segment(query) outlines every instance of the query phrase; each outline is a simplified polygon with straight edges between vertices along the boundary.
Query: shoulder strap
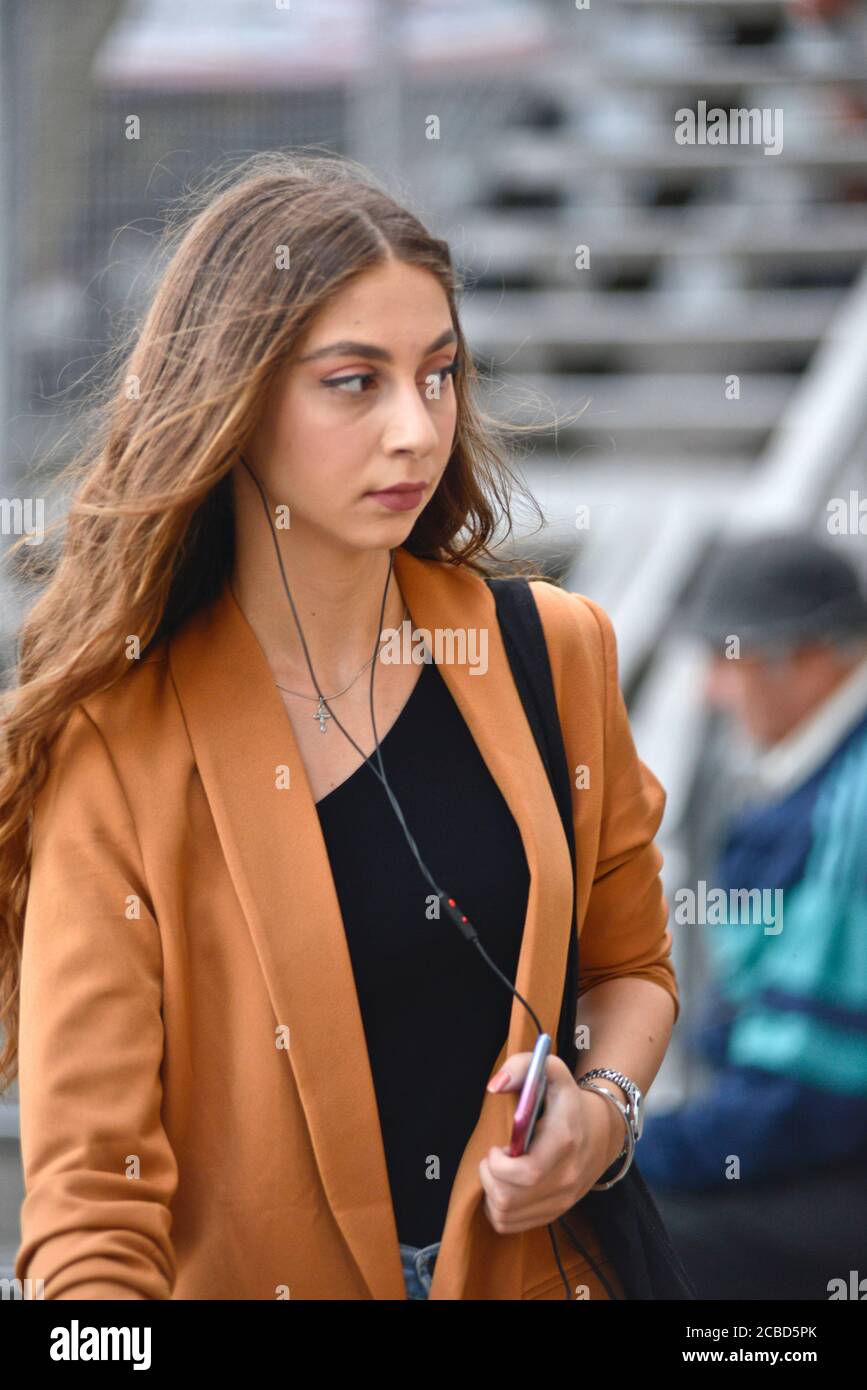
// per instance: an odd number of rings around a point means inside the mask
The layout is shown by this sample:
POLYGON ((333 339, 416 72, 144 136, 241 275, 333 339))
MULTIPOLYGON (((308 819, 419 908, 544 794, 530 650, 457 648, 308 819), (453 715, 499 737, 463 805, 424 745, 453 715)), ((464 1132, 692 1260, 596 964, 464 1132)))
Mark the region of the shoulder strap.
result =
POLYGON ((559 810, 573 865, 573 895, 572 922, 562 1003, 556 1041, 556 1053, 574 1071, 579 1059, 574 1041, 575 1017, 578 994, 578 940, 576 910, 577 887, 575 876, 577 870, 572 808, 571 785, 544 630, 535 599, 526 578, 486 579, 494 596, 499 624, 514 678, 559 810))
MULTIPOLYGON (((526 578, 486 579, 494 595, 498 619, 513 675, 554 794, 570 850, 573 867, 573 917, 557 1040, 557 1053, 574 1074, 579 1060, 573 1034, 578 993, 577 868, 572 810, 571 784, 543 624, 526 578)), ((609 1190, 587 1192, 579 1203, 593 1223, 618 1272, 628 1299, 696 1299, 696 1291, 669 1237, 653 1197, 634 1160, 623 1179, 609 1190)), ((575 1244, 574 1236, 564 1216, 560 1221, 575 1244)))

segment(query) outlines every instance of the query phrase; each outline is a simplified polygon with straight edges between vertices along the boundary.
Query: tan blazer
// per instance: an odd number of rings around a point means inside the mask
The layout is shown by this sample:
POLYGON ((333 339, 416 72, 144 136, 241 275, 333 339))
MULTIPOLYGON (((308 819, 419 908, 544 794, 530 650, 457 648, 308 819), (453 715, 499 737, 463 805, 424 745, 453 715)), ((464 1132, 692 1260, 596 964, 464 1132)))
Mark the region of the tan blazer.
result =
MULTIPOLYGON (((15 1275, 44 1281, 45 1298, 250 1299, 404 1299, 405 1293, 376 1102, 352 967, 319 819, 291 726, 260 644, 226 584, 218 598, 145 656, 114 686, 77 704, 53 747, 49 778, 37 802, 23 950, 20 1071, 21 1133, 26 1191, 15 1275)), ((570 766, 589 768, 590 786, 574 792, 582 991, 623 974, 657 981, 678 1001, 655 844, 665 793, 635 752, 619 687, 612 624, 595 602, 534 580, 546 632, 570 766)), ((452 661, 439 669, 518 825, 532 877, 516 986, 556 1036, 571 921, 571 865, 556 806, 509 668, 489 589, 471 570, 419 559, 400 548, 394 566, 416 628, 488 629, 488 673, 452 661)), ((434 1299, 552 1299, 565 1296, 545 1225, 515 1236, 495 1233, 484 1211, 479 1165, 491 1146, 507 1144, 517 1097, 484 1094, 455 1179, 430 1296, 434 1299)), ((514 1052, 532 1050, 536 1028, 514 998, 508 1035, 493 1071, 514 1052)), ((603 1298, 605 1290, 563 1236, 559 1248, 569 1279, 603 1298)), ((579 1232, 598 1259, 605 1257, 587 1220, 579 1232)))

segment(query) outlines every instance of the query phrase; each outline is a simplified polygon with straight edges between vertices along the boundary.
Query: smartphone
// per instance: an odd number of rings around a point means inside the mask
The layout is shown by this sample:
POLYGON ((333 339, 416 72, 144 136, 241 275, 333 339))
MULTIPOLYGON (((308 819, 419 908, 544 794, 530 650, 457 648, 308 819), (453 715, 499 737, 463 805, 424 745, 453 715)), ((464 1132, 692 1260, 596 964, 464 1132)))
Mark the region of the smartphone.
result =
POLYGON ((507 1151, 510 1156, 519 1156, 528 1150, 542 1106, 547 1086, 545 1064, 551 1050, 552 1040, 550 1035, 541 1032, 536 1042, 531 1061, 519 1099, 514 1118, 510 1145, 507 1151))

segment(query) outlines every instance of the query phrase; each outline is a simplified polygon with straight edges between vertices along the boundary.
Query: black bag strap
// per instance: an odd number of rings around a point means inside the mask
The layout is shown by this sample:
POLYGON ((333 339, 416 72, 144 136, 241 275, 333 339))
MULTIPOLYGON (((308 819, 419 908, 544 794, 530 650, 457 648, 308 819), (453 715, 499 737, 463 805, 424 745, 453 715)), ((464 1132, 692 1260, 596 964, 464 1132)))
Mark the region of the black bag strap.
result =
MULTIPOLYGON (((494 596, 498 620, 513 676, 552 788, 570 850, 573 872, 573 912, 563 996, 556 1040, 556 1052, 575 1074, 579 1060, 574 1037, 578 994, 579 964, 577 921, 577 862, 572 814, 571 782, 543 624, 529 582, 521 576, 486 580, 494 596)), ((627 1298, 695 1300, 697 1293, 669 1237, 651 1193, 634 1160, 623 1179, 609 1190, 587 1192, 580 1203, 591 1218, 620 1276, 627 1298)), ((560 1221, 571 1236, 567 1220, 560 1221)))
POLYGON ((494 595, 498 620, 514 678, 557 804, 569 848, 573 870, 572 923, 564 984, 564 992, 555 1042, 556 1052, 574 1074, 579 1059, 574 1039, 579 977, 577 915, 577 869, 570 779, 544 630, 535 599, 526 578, 486 579, 494 595))

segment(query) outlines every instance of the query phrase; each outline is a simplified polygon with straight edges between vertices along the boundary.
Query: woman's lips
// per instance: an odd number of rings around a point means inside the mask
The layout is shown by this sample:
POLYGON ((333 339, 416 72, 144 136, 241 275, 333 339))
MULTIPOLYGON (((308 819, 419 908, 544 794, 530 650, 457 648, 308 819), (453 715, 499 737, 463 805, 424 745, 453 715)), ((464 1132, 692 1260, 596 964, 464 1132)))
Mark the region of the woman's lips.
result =
POLYGON ((377 492, 371 492, 365 495, 377 500, 384 506, 392 510, 411 510, 419 505, 425 490, 424 485, 420 485, 412 490, 401 491, 389 490, 377 492))

